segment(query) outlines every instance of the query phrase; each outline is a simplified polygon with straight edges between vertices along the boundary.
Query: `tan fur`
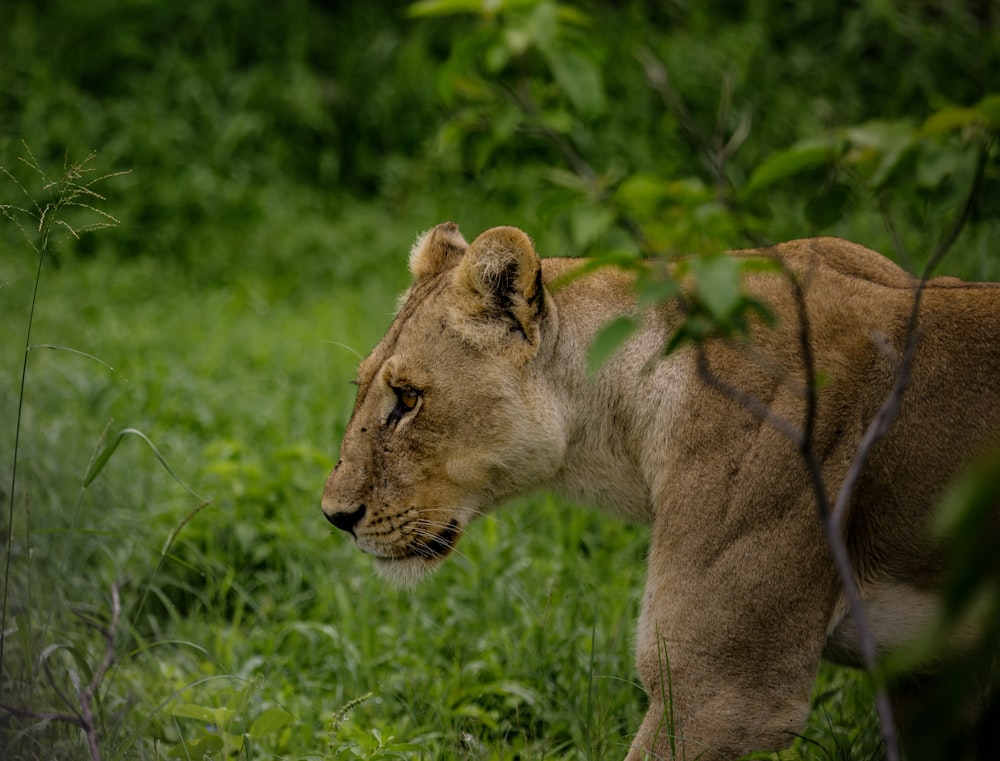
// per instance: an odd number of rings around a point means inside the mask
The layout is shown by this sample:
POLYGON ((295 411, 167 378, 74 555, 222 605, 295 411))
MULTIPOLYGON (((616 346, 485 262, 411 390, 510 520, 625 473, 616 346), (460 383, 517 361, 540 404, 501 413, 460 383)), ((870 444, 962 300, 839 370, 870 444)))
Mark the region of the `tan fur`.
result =
MULTIPOLYGON (((580 265, 580 259, 539 259, 528 236, 514 228, 494 228, 467 244, 450 222, 419 238, 409 261, 415 280, 385 338, 359 368, 357 403, 323 497, 323 511, 372 555, 384 575, 399 582, 415 579, 441 562, 473 519, 511 496, 546 486, 652 527, 648 576, 637 640, 637 668, 650 697, 650 708, 627 759, 670 758, 671 741, 663 717, 670 713, 678 757, 730 760, 747 751, 785 747, 806 719, 810 689, 821 655, 858 665, 858 642, 818 523, 814 491, 795 445, 736 401, 701 382, 690 346, 653 362, 680 317, 676 304, 644 314, 642 328, 592 377, 586 372, 587 349, 601 325, 635 308, 631 279, 616 269, 600 269, 553 290, 547 286, 580 265), (673 706, 664 712, 665 655, 668 659, 673 706)), ((845 537, 880 648, 897 645, 930 619, 938 605, 932 587, 941 565, 940 550, 924 536, 924 523, 945 486, 981 447, 1000 442, 1000 287, 942 278, 931 282, 924 295, 912 381, 891 432, 874 447, 845 519, 845 537)), ((803 286, 816 368, 822 377, 813 445, 830 493, 837 492, 867 426, 891 387, 917 282, 885 258, 846 241, 822 237, 734 255, 775 257, 803 286)), ((771 272, 747 276, 746 288, 774 311, 775 326, 755 325, 749 341, 711 341, 705 349, 711 372, 798 428, 806 419, 799 319, 789 275, 771 272)))

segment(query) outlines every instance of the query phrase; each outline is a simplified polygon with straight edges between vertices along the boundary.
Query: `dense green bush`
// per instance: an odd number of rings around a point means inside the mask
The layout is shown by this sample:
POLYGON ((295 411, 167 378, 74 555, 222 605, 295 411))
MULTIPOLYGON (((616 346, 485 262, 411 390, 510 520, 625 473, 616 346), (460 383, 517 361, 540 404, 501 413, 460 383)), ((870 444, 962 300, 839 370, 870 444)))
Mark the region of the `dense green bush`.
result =
MULTIPOLYGON (((127 223, 91 246, 109 247, 118 255, 178 260, 214 279, 238 265, 284 270, 289 260, 323 258, 331 224, 365 197, 404 214, 418 204, 417 228, 450 214, 478 225, 493 222, 476 211, 484 207, 527 225, 556 251, 622 245, 602 234, 613 210, 637 216, 656 250, 743 244, 825 230, 860 233, 887 248, 876 199, 857 188, 858 153, 883 157, 896 149, 903 131, 952 106, 972 107, 995 88, 990 77, 1000 66, 997 21, 989 5, 873 2, 628 3, 480 2, 366 3, 332 7, 300 1, 278 5, 215 0, 194 5, 102 0, 86 3, 12 3, 4 31, 6 66, 0 74, 0 146, 8 164, 25 138, 43 161, 78 160, 97 147, 105 166, 133 171, 119 186, 118 216, 127 223), (769 155, 804 141, 843 142, 850 126, 866 130, 859 140, 845 140, 851 156, 813 153, 806 173, 743 198, 751 174, 769 155), (582 178, 568 151, 594 172, 582 178)), ((914 248, 928 247, 925 218, 963 189, 968 123, 952 122, 943 149, 916 153, 875 185, 896 203, 897 226, 914 248)), ((997 200, 995 166, 991 168, 984 212, 997 200)))

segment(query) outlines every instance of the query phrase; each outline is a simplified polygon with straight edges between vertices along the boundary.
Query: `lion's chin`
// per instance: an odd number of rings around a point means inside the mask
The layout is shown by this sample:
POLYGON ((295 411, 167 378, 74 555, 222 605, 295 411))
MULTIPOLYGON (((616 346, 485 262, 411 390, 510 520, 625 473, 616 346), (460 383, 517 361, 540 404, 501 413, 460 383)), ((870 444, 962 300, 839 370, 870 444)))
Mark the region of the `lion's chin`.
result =
POLYGON ((408 557, 395 559, 381 558, 375 558, 375 566, 379 577, 387 582, 400 587, 411 587, 431 574, 442 563, 443 557, 426 558, 422 557, 408 557))
POLYGON ((454 548, 462 533, 461 525, 457 519, 452 519, 446 528, 438 534, 425 539, 417 545, 406 548, 407 553, 395 556, 377 555, 375 560, 377 572, 381 578, 398 586, 411 586, 434 571, 454 548))

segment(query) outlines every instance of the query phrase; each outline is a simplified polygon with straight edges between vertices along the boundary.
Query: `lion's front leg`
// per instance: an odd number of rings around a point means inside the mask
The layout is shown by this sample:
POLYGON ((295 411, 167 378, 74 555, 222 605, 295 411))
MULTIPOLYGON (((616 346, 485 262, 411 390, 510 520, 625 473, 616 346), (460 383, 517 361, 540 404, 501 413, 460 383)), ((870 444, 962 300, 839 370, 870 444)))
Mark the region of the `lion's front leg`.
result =
POLYGON ((788 746, 807 720, 811 690, 825 640, 826 628, 837 590, 836 578, 812 515, 797 521, 786 515, 774 525, 755 525, 745 533, 727 536, 708 551, 707 543, 699 540, 696 547, 679 538, 659 535, 669 529, 654 525, 649 571, 637 643, 637 667, 650 699, 650 708, 628 754, 628 761, 651 759, 699 759, 703 761, 729 761, 756 750, 776 750, 788 746))
POLYGON ((752 750, 776 750, 788 746, 805 723, 809 708, 809 691, 808 686, 795 694, 773 695, 765 682, 757 691, 735 691, 731 685, 715 684, 718 689, 714 696, 708 696, 706 690, 688 691, 681 683, 671 699, 664 700, 655 690, 650 690, 650 705, 643 722, 634 739, 626 761, 734 761, 752 750), (699 701, 695 709, 690 706, 691 698, 699 701))

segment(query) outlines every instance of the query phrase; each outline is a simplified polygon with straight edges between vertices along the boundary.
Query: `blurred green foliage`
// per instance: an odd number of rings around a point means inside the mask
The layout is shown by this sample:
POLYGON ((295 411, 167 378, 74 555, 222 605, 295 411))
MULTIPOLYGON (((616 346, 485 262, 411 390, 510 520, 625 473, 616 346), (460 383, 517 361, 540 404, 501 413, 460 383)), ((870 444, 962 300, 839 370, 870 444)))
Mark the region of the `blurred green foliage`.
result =
MULTIPOLYGON (((63 240, 46 254, 32 342, 72 351, 29 351, 18 480, 5 548, 11 567, 1 701, 60 712, 101 656, 103 641, 72 612, 106 620, 109 585, 126 579, 118 660, 98 703, 106 758, 210 757, 393 758, 620 758, 644 706, 631 673, 629 644, 641 586, 644 534, 545 498, 526 502, 469 533, 459 560, 407 595, 377 586, 354 549, 327 536, 315 503, 350 410, 354 363, 390 321, 393 295, 406 285, 405 253, 416 232, 452 218, 470 235, 496 223, 523 225, 545 254, 597 254, 601 264, 631 266, 644 253, 704 252, 819 233, 839 234, 879 249, 917 271, 957 215, 980 163, 983 179, 962 235, 940 269, 966 277, 999 279, 1000 12, 990 0, 665 0, 404 0, 375 2, 88 0, 6 0, 0 32, 0 162, 14 181, 0 183, 0 200, 31 234, 32 199, 53 199, 61 172, 85 165, 108 177, 93 203, 121 224, 63 240), (162 465, 213 501, 202 506, 162 465)), ((823 672, 802 757, 871 757, 879 751, 865 684, 855 674, 823 672)), ((0 224, 0 319, 0 388, 17 388, 37 258, 14 225, 0 224)), ((709 256, 691 263, 703 291, 688 337, 704 336, 719 320, 737 326, 747 307, 724 260, 709 256)), ((76 727, 3 717, 0 738, 27 759, 79 756, 83 748, 76 727)), ((18 398, 0 394, 0 466, 10 472, 18 398)), ((671 297, 677 286, 654 267, 640 283, 643 302, 671 297)), ((594 359, 611 350, 630 325, 614 324, 594 359)), ((88 209, 69 208, 71 225, 105 221, 88 209)), ((980 496, 988 486, 977 470, 967 488, 980 496)))
MULTIPOLYGON (((8 164, 25 139, 42 161, 76 160, 99 148, 104 166, 133 171, 119 187, 120 229, 78 246, 184 262, 197 276, 219 279, 237 267, 263 269, 277 277, 291 262, 325 262, 319 272, 353 278, 368 261, 330 263, 329 225, 367 198, 423 227, 452 215, 471 229, 501 221, 522 223, 554 252, 709 250, 824 231, 850 233, 888 251, 890 240, 879 217, 880 203, 893 214, 901 237, 917 258, 965 188, 975 146, 997 132, 1000 48, 996 7, 987 2, 781 0, 557 3, 553 0, 379 2, 375 3, 251 2, 156 3, 145 0, 12 0, 6 5, 0 74, 0 153, 8 164), (643 240, 615 229, 623 218, 637 222, 643 240)), ((981 223, 1000 202, 995 154, 976 214, 981 223)))

